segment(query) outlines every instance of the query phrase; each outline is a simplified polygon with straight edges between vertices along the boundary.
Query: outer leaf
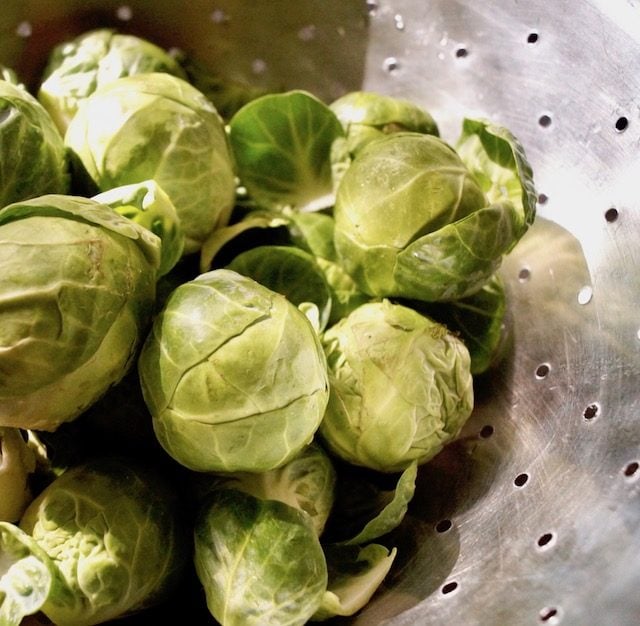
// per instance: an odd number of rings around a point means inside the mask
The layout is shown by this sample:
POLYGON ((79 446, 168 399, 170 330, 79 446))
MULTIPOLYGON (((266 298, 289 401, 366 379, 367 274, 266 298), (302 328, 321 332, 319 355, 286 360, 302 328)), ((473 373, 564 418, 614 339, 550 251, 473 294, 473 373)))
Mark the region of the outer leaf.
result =
POLYGON ((342 126, 332 111, 318 99, 307 92, 297 90, 281 94, 265 95, 250 102, 241 108, 232 118, 229 125, 230 141, 241 182, 245 185, 249 194, 260 204, 268 208, 279 209, 291 207, 297 210, 315 210, 333 205, 333 186, 331 164, 331 149, 334 141, 343 134, 342 126))
POLYGON ((537 197, 534 185, 532 171, 523 147, 514 135, 506 128, 487 120, 466 118, 463 122, 462 133, 455 148, 465 164, 482 186, 491 203, 501 203, 509 201, 513 204, 520 218, 520 224, 515 233, 513 246, 533 221, 535 216, 537 197))
POLYGON ((395 283, 401 286, 394 295, 428 301, 445 301, 463 298, 479 290, 497 270, 505 253, 511 248, 521 228, 520 217, 513 203, 505 202, 487 207, 418 239, 405 248, 397 257, 396 265, 393 271, 395 283))
POLYGON ((332 216, 321 212, 312 212, 310 213, 294 213, 290 216, 288 227, 293 244, 308 251, 315 256, 336 263, 338 259, 334 243, 334 221, 332 216))
POLYGON ((209 611, 224 626, 295 626, 305 624, 318 608, 327 587, 327 568, 323 552, 315 531, 304 513, 281 502, 259 499, 239 491, 223 489, 214 493, 202 508, 195 525, 195 565, 198 576, 205 590, 209 611))
POLYGON ((354 614, 368 603, 390 570, 397 553, 396 547, 390 551, 382 545, 371 544, 363 548, 352 548, 333 546, 325 548, 329 573, 329 584, 320 607, 312 617, 312 621, 322 621, 337 616, 349 616, 354 614))

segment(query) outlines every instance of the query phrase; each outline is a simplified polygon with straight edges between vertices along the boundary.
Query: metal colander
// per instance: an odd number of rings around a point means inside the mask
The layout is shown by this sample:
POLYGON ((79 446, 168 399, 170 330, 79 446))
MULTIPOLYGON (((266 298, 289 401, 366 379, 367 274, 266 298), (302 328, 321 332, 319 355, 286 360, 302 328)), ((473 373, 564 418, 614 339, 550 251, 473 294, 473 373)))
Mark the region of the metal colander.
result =
POLYGON ((509 298, 511 339, 504 362, 492 373, 476 380, 476 408, 460 439, 422 468, 412 509, 395 537, 400 555, 380 592, 357 617, 339 623, 375 625, 640 625, 640 312, 640 204, 636 186, 640 179, 640 2, 636 0, 487 0, 478 3, 459 0, 252 0, 133 1, 129 3, 61 0, 3 0, 0 15, 0 61, 19 70, 24 78, 35 81, 51 45, 96 25, 113 25, 191 53, 223 75, 270 87, 307 89, 328 100, 354 89, 369 89, 414 100, 432 112, 445 139, 456 140, 463 116, 485 116, 510 128, 524 145, 535 175, 540 204, 536 223, 502 265, 509 298))

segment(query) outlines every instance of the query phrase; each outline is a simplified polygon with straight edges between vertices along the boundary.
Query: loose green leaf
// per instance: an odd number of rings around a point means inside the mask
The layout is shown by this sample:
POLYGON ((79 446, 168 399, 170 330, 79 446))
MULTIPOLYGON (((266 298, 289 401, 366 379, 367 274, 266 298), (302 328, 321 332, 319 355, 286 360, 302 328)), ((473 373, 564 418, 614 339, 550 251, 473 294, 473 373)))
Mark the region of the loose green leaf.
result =
POLYGON ((281 94, 266 95, 249 102, 234 115, 229 124, 229 137, 240 180, 254 199, 264 207, 279 210, 290 207, 296 210, 315 210, 333 206, 333 186, 331 164, 331 150, 334 141, 343 134, 342 126, 332 111, 318 99, 307 92, 297 90, 281 94))
MULTIPOLYGON (((363 527, 361 531, 354 536, 340 543, 347 545, 361 545, 383 536, 399 526, 406 514, 408 506, 414 495, 418 463, 414 462, 401 473, 395 488, 391 493, 391 498, 363 527)), ((380 502, 379 496, 375 501, 380 502)))
POLYGON ((259 246, 242 253, 234 258, 227 268, 249 277, 266 287, 283 295, 296 306, 309 302, 317 307, 319 314, 319 329, 323 330, 328 323, 332 303, 330 290, 323 273, 313 256, 301 249, 291 246, 259 246))
POLYGON ((370 544, 365 547, 330 546, 325 547, 329 576, 328 588, 323 597, 321 606, 312 617, 312 621, 323 621, 336 616, 351 616, 364 607, 370 600, 388 573, 397 554, 396 547, 389 551, 386 547, 376 544, 370 544))

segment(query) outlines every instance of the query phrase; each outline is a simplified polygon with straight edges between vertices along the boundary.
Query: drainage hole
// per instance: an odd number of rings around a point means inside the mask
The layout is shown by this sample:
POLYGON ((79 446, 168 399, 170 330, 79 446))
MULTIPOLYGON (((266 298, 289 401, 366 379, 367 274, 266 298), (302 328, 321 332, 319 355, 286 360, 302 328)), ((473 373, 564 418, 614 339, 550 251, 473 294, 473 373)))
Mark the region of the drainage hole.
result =
POLYGON ((532 32, 528 34, 527 39, 527 43, 532 44, 537 43, 539 39, 539 34, 536 32, 532 32))
POLYGON ((467 57, 469 53, 467 48, 463 46, 457 48, 455 52, 455 56, 458 58, 463 58, 467 57))
POLYGON ((443 519, 438 522, 435 526, 435 530, 439 533, 444 533, 448 531, 452 528, 452 524, 451 520, 447 519, 443 519))
POLYGON ((551 116, 547 114, 544 114, 539 117, 538 122, 540 126, 546 128, 550 126, 552 122, 551 116))
POLYGON ((538 547, 543 548, 549 547, 555 538, 553 533, 545 533, 538 538, 537 543, 538 547))
POLYGON ((491 425, 487 425, 483 426, 479 433, 479 436, 484 439, 486 439, 490 437, 494 434, 494 427, 491 425))
POLYGON ((557 608, 551 607, 544 607, 539 613, 539 618, 541 622, 552 624, 557 624, 559 620, 559 613, 557 608))
POLYGON ((531 271, 528 267, 525 267, 521 268, 518 274, 518 280, 521 282, 526 282, 530 279, 531 275, 531 271))
POLYGON ((625 467, 624 471, 624 475, 629 478, 634 476, 640 468, 640 464, 639 463, 635 461, 630 463, 625 467))
POLYGON ((619 217, 619 213, 617 209, 614 207, 610 207, 605 213, 605 218, 607 222, 611 223, 615 222, 618 218, 619 217))
POLYGON ((526 473, 522 473, 518 475, 517 475, 515 479, 514 480, 514 485, 518 487, 522 487, 527 483, 529 479, 529 475, 526 473))
POLYGON ((599 415, 600 409, 599 404, 593 403, 586 407, 583 413, 583 417, 587 420, 591 420, 595 418, 599 415))
POLYGON ((616 131, 621 132, 625 131, 629 125, 629 121, 627 117, 623 116, 622 116, 617 119, 615 123, 615 127, 616 131))
POLYGON ((536 369, 535 374, 536 378, 540 379, 544 379, 549 374, 550 370, 550 366, 546 363, 541 363, 536 369))
POLYGON ((458 587, 458 583, 454 581, 447 583, 442 587, 441 591, 443 595, 449 594, 456 590, 458 587))

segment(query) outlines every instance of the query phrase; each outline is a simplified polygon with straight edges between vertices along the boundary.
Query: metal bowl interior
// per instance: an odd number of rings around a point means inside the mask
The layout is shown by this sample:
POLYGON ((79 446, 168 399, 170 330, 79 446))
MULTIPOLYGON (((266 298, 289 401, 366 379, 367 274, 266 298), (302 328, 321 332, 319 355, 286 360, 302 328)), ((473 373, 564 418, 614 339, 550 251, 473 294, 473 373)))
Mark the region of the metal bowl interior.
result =
POLYGON ((500 269, 508 287, 511 341, 501 366, 476 381, 476 408, 459 439, 421 469, 416 496, 403 526, 393 535, 400 554, 382 589, 359 615, 339 623, 405 626, 417 624, 595 624, 624 625, 640 623, 640 565, 640 419, 640 203, 635 185, 640 171, 640 72, 640 8, 635 1, 612 3, 596 0, 531 1, 393 0, 310 0, 292 3, 285 0, 160 2, 4 0, 0 23, 0 60, 35 85, 50 46, 94 26, 110 25, 189 52, 221 74, 269 87, 308 89, 328 101, 352 89, 369 89, 414 100, 432 112, 445 139, 456 140, 463 116, 485 116, 509 127, 523 144, 533 168, 539 201, 537 221, 500 269))

